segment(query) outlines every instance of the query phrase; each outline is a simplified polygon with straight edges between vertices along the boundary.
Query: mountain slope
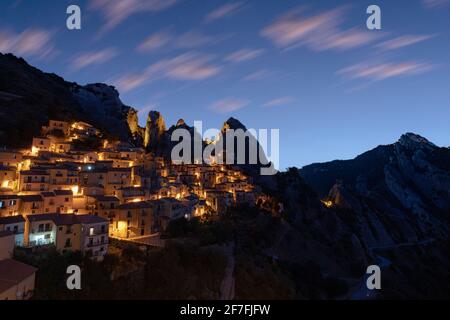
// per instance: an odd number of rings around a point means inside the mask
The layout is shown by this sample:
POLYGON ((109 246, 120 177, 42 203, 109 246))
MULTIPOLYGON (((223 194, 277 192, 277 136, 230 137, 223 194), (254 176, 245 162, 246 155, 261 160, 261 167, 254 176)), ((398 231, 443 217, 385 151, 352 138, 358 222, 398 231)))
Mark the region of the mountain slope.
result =
POLYGON ((443 237, 447 237, 450 229, 450 149, 436 146, 424 138, 408 132, 392 145, 380 146, 359 156, 352 160, 338 161, 307 166, 300 170, 300 175, 322 198, 326 198, 335 206, 353 211, 360 221, 361 233, 371 246, 389 245, 393 243, 418 241, 443 237))
POLYGON ((113 87, 102 84, 92 84, 84 86, 69 82, 54 74, 45 73, 27 64, 25 60, 16 57, 11 54, 0 54, 0 146, 18 148, 27 147, 34 135, 39 135, 41 126, 47 124, 49 119, 86 121, 104 132, 109 136, 126 140, 131 136, 128 120, 135 121, 132 115, 137 112, 133 108, 123 105, 119 98, 119 94, 113 87))

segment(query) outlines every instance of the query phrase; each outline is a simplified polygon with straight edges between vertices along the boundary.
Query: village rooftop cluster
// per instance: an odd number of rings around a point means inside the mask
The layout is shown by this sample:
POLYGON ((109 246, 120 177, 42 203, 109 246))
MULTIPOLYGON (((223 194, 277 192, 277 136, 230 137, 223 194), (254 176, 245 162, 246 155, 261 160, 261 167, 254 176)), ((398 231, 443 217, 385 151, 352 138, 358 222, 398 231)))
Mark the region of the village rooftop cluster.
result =
POLYGON ((252 205, 256 203, 259 192, 252 182, 239 168, 222 165, 194 164, 175 164, 124 142, 106 140, 100 131, 87 123, 50 120, 47 126, 43 126, 41 135, 33 138, 30 148, 19 150, 0 149, 0 241, 9 243, 1 246, 9 248, 3 258, 11 256, 14 248, 37 248, 53 246, 60 252, 79 251, 100 260, 108 252, 109 237, 132 241, 158 238, 172 220, 197 217, 201 219, 212 219, 224 213, 229 206, 243 204, 252 205))

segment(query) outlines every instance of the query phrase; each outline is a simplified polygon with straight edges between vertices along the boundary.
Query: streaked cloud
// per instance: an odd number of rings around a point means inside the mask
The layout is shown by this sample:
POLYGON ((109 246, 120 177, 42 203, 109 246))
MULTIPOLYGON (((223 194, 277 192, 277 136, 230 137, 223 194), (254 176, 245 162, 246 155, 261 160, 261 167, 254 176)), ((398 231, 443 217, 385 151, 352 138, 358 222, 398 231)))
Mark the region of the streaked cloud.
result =
POLYGON ((290 104, 295 100, 293 97, 289 96, 286 96, 278 98, 268 101, 261 106, 266 107, 275 107, 282 106, 290 104))
POLYGON ((156 50, 168 45, 173 38, 173 35, 167 30, 162 31, 156 32, 152 34, 141 43, 138 47, 138 51, 144 52, 148 52, 156 50))
POLYGON ((373 81, 379 81, 391 78, 403 76, 409 76, 421 74, 432 70, 435 66, 426 62, 408 61, 407 62, 391 63, 372 63, 368 62, 364 63, 359 63, 341 70, 336 73, 350 79, 365 79, 373 81))
POLYGON ((341 26, 344 20, 344 8, 338 8, 307 17, 302 14, 304 12, 303 8, 297 8, 281 16, 268 26, 261 31, 261 35, 271 40, 276 46, 284 48, 291 48, 301 46, 305 46, 315 51, 332 50, 347 50, 365 45, 373 41, 379 37, 378 34, 365 29, 350 28, 344 30, 341 26))
POLYGON ((254 81, 263 80, 269 78, 273 73, 265 69, 260 69, 262 70, 259 70, 249 74, 242 78, 243 81, 254 81))
POLYGON ((235 2, 233 3, 228 3, 208 13, 204 18, 205 22, 210 22, 230 16, 232 16, 243 8, 244 4, 243 2, 235 2))
POLYGON ((91 0, 89 5, 90 9, 100 12, 103 16, 105 20, 105 24, 101 32, 109 31, 117 26, 133 15, 145 12, 155 12, 162 11, 171 7, 177 3, 177 0, 101 0, 91 0))
POLYGON ((182 34, 175 39, 175 46, 179 48, 195 48, 220 41, 223 37, 215 37, 204 34, 196 30, 192 30, 182 34))
POLYGON ((19 56, 30 57, 35 57, 39 59, 48 58, 56 52, 52 42, 54 33, 43 29, 35 28, 30 28, 20 33, 16 33, 12 31, 0 31, 0 51, 5 52, 12 53, 19 56))
POLYGON ((393 50, 405 47, 428 40, 436 36, 434 35, 407 35, 403 36, 397 37, 396 38, 385 41, 375 46, 385 51, 392 50, 393 50))
POLYGON ((211 63, 211 57, 197 53, 189 52, 170 59, 166 59, 150 66, 147 71, 150 74, 155 74, 167 78, 178 80, 201 80, 209 78, 217 74, 221 71, 221 67, 211 63))
POLYGON ((148 80, 149 82, 149 76, 145 74, 128 74, 110 81, 118 88, 120 92, 128 92, 133 90, 144 85, 148 80))
POLYGON ((210 107, 210 109, 218 113, 224 114, 225 113, 229 113, 243 108, 249 105, 250 101, 248 100, 239 99, 231 98, 226 98, 221 100, 220 100, 213 103, 210 107))
POLYGON ((226 36, 213 36, 207 35, 197 30, 191 30, 186 32, 179 35, 176 35, 172 32, 168 30, 162 30, 152 34, 147 38, 138 46, 137 50, 141 52, 149 52, 164 48, 165 49, 173 50, 178 49, 192 49, 200 47, 217 43, 227 38, 226 36))
POLYGON ((260 56, 264 53, 264 49, 252 49, 244 48, 232 53, 225 58, 225 60, 230 62, 237 63, 252 60, 260 56))
POLYGON ((218 65, 211 62, 211 57, 199 53, 189 52, 170 59, 164 59, 151 65, 141 73, 123 75, 111 80, 121 91, 127 92, 138 88, 152 81, 167 79, 185 81, 197 81, 210 78, 218 74, 221 70, 221 66, 218 65))
POLYGON ((423 4, 428 8, 441 8, 450 5, 450 0, 423 0, 423 4))
POLYGON ((87 67, 93 65, 97 65, 105 63, 109 61, 118 55, 118 51, 114 48, 107 48, 102 50, 97 51, 93 51, 87 52, 77 56, 74 60, 72 65, 73 69, 79 70, 87 67))

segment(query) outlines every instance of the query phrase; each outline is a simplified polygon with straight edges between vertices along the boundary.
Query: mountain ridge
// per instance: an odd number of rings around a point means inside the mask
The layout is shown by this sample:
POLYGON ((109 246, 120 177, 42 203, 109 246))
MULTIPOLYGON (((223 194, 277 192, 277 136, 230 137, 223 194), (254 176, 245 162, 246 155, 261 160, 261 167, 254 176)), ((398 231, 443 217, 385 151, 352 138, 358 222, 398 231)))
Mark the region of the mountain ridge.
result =
MULTIPOLYGON (((298 270, 307 270, 324 278, 363 277, 366 265, 377 262, 379 253, 397 259, 395 268, 382 271, 387 280, 383 285, 404 297, 433 296, 436 289, 442 297, 448 293, 450 288, 438 288, 449 276, 445 272, 450 266, 446 252, 450 252, 448 238, 450 222, 450 149, 437 146, 417 134, 406 133, 395 143, 378 146, 352 159, 307 165, 301 169, 291 168, 272 176, 259 176, 259 167, 249 166, 247 171, 269 196, 263 210, 246 215, 246 209, 238 209, 237 228, 237 246, 243 252, 251 246, 254 250, 249 256, 250 264, 270 260, 271 269, 275 264, 285 269, 287 275, 298 275, 298 288, 320 291, 314 281, 304 287, 308 279, 300 276, 298 270), (438 275, 425 266, 430 259, 442 263, 442 270, 438 275), (407 283, 400 289, 396 288, 397 280, 407 283), (410 271, 411 265, 426 267, 415 271, 410 271), (423 277, 420 283, 410 283, 418 277, 423 277)), ((167 157, 173 145, 169 135, 177 128, 187 129, 193 137, 197 132, 182 120, 167 128, 162 114, 154 110, 149 112, 145 128, 139 126, 137 110, 122 103, 118 92, 114 87, 98 83, 81 86, 53 74, 47 74, 27 64, 22 58, 0 54, 0 146, 24 147, 49 119, 86 121, 110 136, 143 147, 148 151, 167 157)), ((231 116, 222 126, 222 133, 229 129, 245 129, 245 125, 231 116)), ((308 296, 323 297, 321 291, 308 296)))

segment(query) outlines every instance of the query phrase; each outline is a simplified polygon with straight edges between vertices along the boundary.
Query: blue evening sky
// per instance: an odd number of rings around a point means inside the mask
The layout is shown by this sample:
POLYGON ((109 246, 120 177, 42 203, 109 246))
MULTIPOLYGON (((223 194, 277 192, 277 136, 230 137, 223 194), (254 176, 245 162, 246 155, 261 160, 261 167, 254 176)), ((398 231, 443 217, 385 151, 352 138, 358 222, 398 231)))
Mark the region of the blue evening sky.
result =
POLYGON ((2 0, 0 4, 0 51, 13 53, 23 57, 31 64, 45 71, 57 73, 67 80, 81 83, 104 82, 117 86, 124 103, 140 110, 140 124, 144 124, 148 110, 160 110, 169 126, 182 117, 191 126, 194 120, 202 120, 204 128, 220 128, 225 120, 233 116, 250 128, 280 128, 280 163, 282 168, 338 159, 348 159, 376 146, 394 142, 405 132, 415 132, 442 146, 450 146, 450 70, 448 65, 450 54, 450 0, 316 1, 282 0, 225 1, 213 0, 106 0, 68 1, 2 0), (70 31, 66 28, 66 7, 71 4, 79 5, 82 12, 82 29, 70 31), (366 8, 373 3, 381 7, 382 29, 370 31, 366 27, 366 8))

